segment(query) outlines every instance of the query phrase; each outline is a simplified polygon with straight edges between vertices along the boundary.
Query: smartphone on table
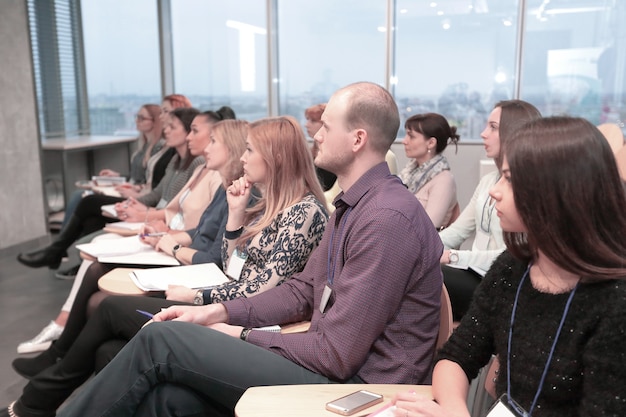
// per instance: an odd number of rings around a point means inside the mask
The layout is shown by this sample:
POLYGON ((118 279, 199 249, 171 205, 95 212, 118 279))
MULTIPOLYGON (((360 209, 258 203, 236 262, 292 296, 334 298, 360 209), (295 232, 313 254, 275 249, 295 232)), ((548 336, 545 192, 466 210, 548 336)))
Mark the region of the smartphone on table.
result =
POLYGON ((383 401, 383 395, 374 393, 364 390, 355 392, 327 403, 325 408, 328 410, 346 416, 353 414, 383 401))

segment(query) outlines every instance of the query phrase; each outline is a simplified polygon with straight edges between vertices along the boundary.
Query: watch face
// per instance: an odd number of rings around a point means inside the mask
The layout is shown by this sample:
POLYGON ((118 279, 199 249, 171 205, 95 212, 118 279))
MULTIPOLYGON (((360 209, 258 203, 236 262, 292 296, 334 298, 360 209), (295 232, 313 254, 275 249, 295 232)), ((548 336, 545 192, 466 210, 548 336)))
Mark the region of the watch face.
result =
POLYGON ((458 262, 459 258, 457 253, 453 252, 451 252, 449 256, 450 263, 452 264, 456 264, 458 262))

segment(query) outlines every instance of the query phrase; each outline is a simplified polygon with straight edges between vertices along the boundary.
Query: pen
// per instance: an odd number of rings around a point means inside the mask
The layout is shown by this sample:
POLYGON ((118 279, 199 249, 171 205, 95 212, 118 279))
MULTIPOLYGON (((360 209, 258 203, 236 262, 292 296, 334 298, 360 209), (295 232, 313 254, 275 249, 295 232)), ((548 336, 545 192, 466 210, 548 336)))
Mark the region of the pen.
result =
POLYGON ((139 313, 144 315, 152 319, 154 315, 151 313, 141 310, 137 309, 136 311, 139 313))
POLYGON ((163 236, 167 234, 167 232, 159 232, 155 233, 150 233, 140 234, 141 239, 142 238, 147 237, 156 237, 163 236))

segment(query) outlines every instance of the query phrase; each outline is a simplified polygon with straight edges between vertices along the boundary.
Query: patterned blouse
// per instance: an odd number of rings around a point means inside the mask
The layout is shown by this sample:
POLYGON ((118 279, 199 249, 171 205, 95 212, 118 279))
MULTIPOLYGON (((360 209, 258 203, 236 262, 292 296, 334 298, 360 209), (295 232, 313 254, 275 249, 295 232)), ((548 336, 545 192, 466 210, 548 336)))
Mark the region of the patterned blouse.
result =
MULTIPOLYGON (((320 242, 328 220, 328 214, 322 204, 313 195, 308 194, 299 202, 285 209, 277 215, 273 222, 252 238, 246 248, 246 258, 238 281, 234 280, 215 288, 210 291, 210 303, 219 302, 235 298, 252 296, 279 285, 295 273, 303 269, 312 251, 317 247, 320 242)), ((225 269, 233 253, 236 239, 241 233, 226 232, 223 240, 222 251, 222 258, 225 269)), ((205 290, 205 303, 207 299, 205 290)))

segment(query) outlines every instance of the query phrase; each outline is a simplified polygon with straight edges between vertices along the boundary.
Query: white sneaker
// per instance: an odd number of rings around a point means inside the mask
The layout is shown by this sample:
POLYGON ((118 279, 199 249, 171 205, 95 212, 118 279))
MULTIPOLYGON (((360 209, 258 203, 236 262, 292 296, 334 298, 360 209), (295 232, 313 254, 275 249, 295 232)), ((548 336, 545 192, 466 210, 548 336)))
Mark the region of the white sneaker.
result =
POLYGON ((48 349, 52 342, 53 341, 58 339, 64 330, 64 327, 57 324, 52 320, 39 334, 32 339, 18 345, 17 350, 17 354, 41 352, 48 349))

